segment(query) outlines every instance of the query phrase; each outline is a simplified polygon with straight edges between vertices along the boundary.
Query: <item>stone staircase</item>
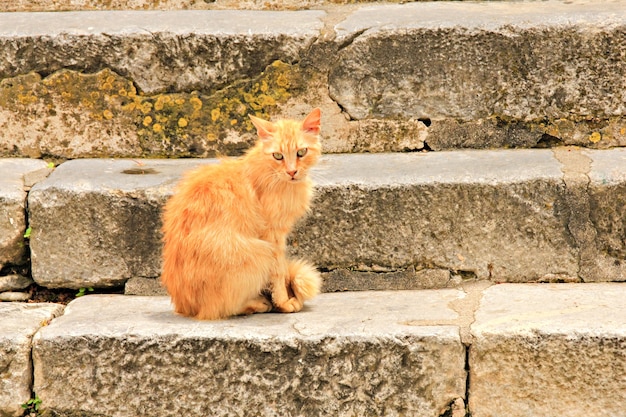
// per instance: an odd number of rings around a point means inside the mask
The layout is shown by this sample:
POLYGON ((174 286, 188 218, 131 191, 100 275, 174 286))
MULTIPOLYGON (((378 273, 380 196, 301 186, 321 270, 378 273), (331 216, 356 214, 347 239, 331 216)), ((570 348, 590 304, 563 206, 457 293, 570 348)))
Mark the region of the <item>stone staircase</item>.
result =
POLYGON ((464 2, 369 3, 302 0, 285 2, 164 0, 160 2, 20 2, 8 0, 0 13, 0 272, 0 298, 19 299, 31 283, 46 288, 94 289, 95 293, 123 287, 125 294, 96 294, 78 298, 69 304, 0 302, 0 416, 19 416, 30 398, 41 400, 41 414, 72 416, 466 416, 626 416, 626 136, 626 1, 464 2), (324 274, 324 292, 296 315, 266 314, 202 323, 175 315, 160 286, 160 210, 182 173, 219 155, 238 155, 255 140, 248 113, 268 118, 300 117, 316 106, 322 108, 324 157, 313 173, 318 188, 313 212, 297 226, 288 244, 291 253, 313 260, 324 274))

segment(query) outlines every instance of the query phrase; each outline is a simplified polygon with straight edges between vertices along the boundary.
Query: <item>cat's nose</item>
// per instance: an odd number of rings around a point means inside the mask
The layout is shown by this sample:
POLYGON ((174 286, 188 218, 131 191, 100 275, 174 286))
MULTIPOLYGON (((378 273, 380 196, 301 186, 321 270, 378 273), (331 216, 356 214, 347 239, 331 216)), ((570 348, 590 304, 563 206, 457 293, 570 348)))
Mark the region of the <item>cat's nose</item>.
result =
POLYGON ((287 171, 287 174, 291 176, 293 178, 294 178, 298 171, 297 170, 293 170, 291 171, 287 171))

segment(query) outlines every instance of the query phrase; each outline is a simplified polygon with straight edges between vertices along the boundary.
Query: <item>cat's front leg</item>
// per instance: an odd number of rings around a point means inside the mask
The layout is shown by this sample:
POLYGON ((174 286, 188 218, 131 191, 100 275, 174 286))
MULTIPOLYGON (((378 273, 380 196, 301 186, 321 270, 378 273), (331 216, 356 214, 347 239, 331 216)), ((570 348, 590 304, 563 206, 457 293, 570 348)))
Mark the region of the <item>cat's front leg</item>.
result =
POLYGON ((288 313, 297 312, 301 310, 303 306, 303 302, 296 297, 291 291, 289 286, 290 280, 288 262, 283 252, 281 259, 277 259, 277 267, 271 276, 270 281, 272 302, 277 310, 284 313, 288 313))
POLYGON ((290 280, 289 264, 286 257, 285 238, 273 240, 276 245, 275 256, 276 254, 276 263, 270 275, 270 286, 272 302, 276 309, 281 312, 286 313, 298 312, 303 308, 303 301, 298 299, 291 290, 290 285, 290 280))

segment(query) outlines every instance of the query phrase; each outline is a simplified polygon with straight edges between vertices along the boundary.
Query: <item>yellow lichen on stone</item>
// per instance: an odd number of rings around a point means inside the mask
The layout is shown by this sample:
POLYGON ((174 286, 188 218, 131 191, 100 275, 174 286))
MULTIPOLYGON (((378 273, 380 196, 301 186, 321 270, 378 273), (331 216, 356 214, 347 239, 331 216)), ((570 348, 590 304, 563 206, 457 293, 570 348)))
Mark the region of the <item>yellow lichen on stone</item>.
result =
POLYGON ((221 112, 219 108, 216 108, 211 110, 211 120, 214 122, 218 120, 221 114, 221 112))
POLYGON ((193 97, 189 100, 193 107, 194 111, 195 112, 199 112, 202 108, 203 105, 202 100, 201 100, 197 97, 193 97))
POLYGON ((602 139, 602 135, 598 132, 593 132, 589 137, 589 141, 590 141, 595 144, 596 143, 597 143, 602 139))
MULTIPOLYGON (((33 113, 39 119, 49 118, 58 127, 59 137, 76 137, 77 133, 88 132, 93 143, 105 143, 120 137, 136 137, 139 142, 131 144, 142 153, 125 156, 213 156, 217 154, 239 154, 255 139, 246 133, 254 131, 247 114, 268 118, 303 85, 302 70, 298 67, 276 61, 255 78, 236 82, 211 94, 205 94, 198 92, 145 95, 137 91, 133 82, 107 69, 91 74, 68 70, 60 70, 43 79, 39 74, 32 73, 0 81, 0 110, 7 109, 20 117, 24 126, 32 124, 33 113)), ((67 157, 80 157, 69 153, 67 157)))

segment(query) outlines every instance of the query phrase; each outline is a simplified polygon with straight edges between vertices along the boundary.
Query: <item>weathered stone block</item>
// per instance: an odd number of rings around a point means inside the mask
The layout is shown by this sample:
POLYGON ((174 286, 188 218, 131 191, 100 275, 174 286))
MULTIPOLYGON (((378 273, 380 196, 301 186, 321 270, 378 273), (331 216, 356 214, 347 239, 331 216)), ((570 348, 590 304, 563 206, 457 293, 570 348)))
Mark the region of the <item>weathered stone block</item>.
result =
POLYGON ((41 71, 49 73, 68 67, 93 72, 107 68, 132 79, 143 92, 182 91, 211 91, 243 78, 255 76, 276 59, 291 63, 298 60, 300 55, 317 37, 322 27, 323 11, 299 11, 267 12, 219 10, 215 11, 180 10, 176 11, 117 11, 50 13, 0 13, 0 78, 41 71))
POLYGON ((112 160, 86 160, 71 161, 60 165, 49 178, 33 187, 29 195, 29 207, 31 215, 31 254, 33 279, 39 284, 49 287, 77 288, 95 286, 110 286, 121 285, 131 277, 157 277, 160 273, 160 209, 184 171, 208 161, 204 160, 154 160, 150 161, 112 160))
MULTIPOLYGON (((313 213, 296 227, 290 242, 290 250, 294 255, 306 257, 324 269, 397 270, 406 268, 448 270, 461 277, 526 282, 556 275, 565 278, 578 278, 578 251, 568 229, 571 214, 564 200, 564 186, 560 164, 549 150, 520 150, 516 151, 478 151, 422 154, 326 155, 313 174, 318 184, 313 213)), ((96 160, 75 160, 61 165, 47 180, 36 185, 29 195, 32 229, 31 242, 33 279, 42 286, 73 288, 120 285, 132 277, 158 277, 160 269, 160 209, 184 170, 212 160, 128 161, 96 160)), ((416 285, 420 286, 433 278, 416 276, 416 285)), ((434 286, 442 286, 440 276, 434 286)))
MULTIPOLYGON (((471 277, 511 282, 597 280, 624 280, 622 245, 624 222, 620 209, 625 194, 622 150, 580 152, 574 149, 560 151, 558 160, 551 150, 477 151, 419 154, 327 155, 312 174, 318 183, 313 212, 297 226, 289 243, 292 254, 308 258, 329 272, 327 290, 443 287, 471 277), (577 161, 564 159, 564 154, 584 159, 590 168, 576 167, 577 161), (572 174, 581 181, 568 180, 572 174), (341 269, 353 270, 347 276, 341 269)), ((32 189, 29 199, 31 213, 33 277, 41 286, 74 287, 122 285, 130 277, 158 278, 160 267, 160 209, 183 172, 196 165, 216 160, 138 161, 84 160, 64 163, 52 176, 32 189)))
POLYGON ((586 150, 582 153, 592 161, 589 173, 589 220, 595 233, 594 246, 595 252, 590 251, 589 255, 582 264, 581 273, 586 280, 605 281, 603 280, 626 281, 626 149, 616 149, 610 153, 586 150))
POLYGON ((67 307, 66 314, 38 333, 33 352, 35 368, 35 389, 45 408, 64 415, 130 416, 145 415, 173 416, 211 414, 223 416, 280 416, 291 415, 382 416, 416 415, 437 417, 450 408, 450 404, 465 397, 465 350, 460 340, 458 327, 453 325, 418 326, 416 320, 453 321, 459 316, 447 306, 464 295, 456 290, 437 291, 324 294, 309 302, 302 312, 295 314, 263 314, 213 322, 201 322, 174 315, 167 297, 88 296, 75 300, 67 307))
POLYGON ((129 295, 154 296, 167 296, 167 291, 161 284, 159 279, 151 278, 134 277, 126 281, 124 288, 124 294, 129 295))
POLYGON ((556 416, 572 417, 623 416, 626 401, 626 316, 626 286, 619 284, 548 284, 526 285, 504 284, 486 289, 471 328, 474 341, 470 349, 470 392, 469 409, 473 417, 498 416, 556 416))
MULTIPOLYGON (((624 110, 626 83, 626 61, 622 58, 626 45, 626 5, 621 2, 572 3, 546 2, 539 8, 532 2, 511 3, 505 2, 491 3, 432 2, 362 7, 335 26, 340 50, 330 72, 329 83, 330 94, 353 119, 380 118, 421 118, 433 121, 433 133, 427 139, 429 146, 438 149, 449 147, 455 136, 446 135, 439 125, 442 120, 447 127, 456 120, 473 123, 458 124, 455 129, 470 147, 483 147, 497 141, 497 136, 510 135, 508 143, 497 142, 498 146, 525 146, 538 142, 544 132, 567 143, 594 145, 601 141, 606 146, 626 145, 624 110), (529 122, 518 131, 515 127, 518 122, 529 122), (496 119, 503 123, 503 127, 490 123, 496 119)), ((452 146, 461 146, 458 140, 452 146)))
POLYGON ((451 272, 446 269, 425 269, 417 271, 412 266, 408 268, 394 271, 362 271, 343 269, 337 269, 323 274, 323 292, 377 290, 411 290, 427 288, 442 288, 454 286, 460 282, 452 279, 451 272))
POLYGON ((365 265, 371 267, 403 268, 413 265, 418 269, 428 268, 445 269, 459 273, 466 278, 473 277, 503 281, 530 281, 540 279, 548 273, 576 278, 578 269, 578 253, 568 231, 569 213, 564 205, 564 186, 560 164, 549 150, 520 150, 516 151, 464 151, 421 154, 327 155, 314 174, 318 183, 318 194, 313 211, 297 229, 292 240, 295 253, 308 257, 326 269, 365 265))
POLYGON ((32 338, 39 328, 46 325, 48 321, 62 313, 63 306, 55 304, 0 303, 0 416, 22 416, 24 411, 20 406, 31 398, 32 386, 32 363, 31 358, 32 338))
POLYGON ((33 283, 32 279, 16 274, 4 276, 0 276, 0 292, 8 291, 21 290, 26 288, 33 283))
POLYGON ((15 159, 0 159, 0 270, 7 264, 20 264, 24 262, 25 250, 24 238, 23 236, 27 226, 26 213, 26 204, 27 196, 24 179, 25 175, 38 171, 46 171, 46 163, 41 160, 15 159))

